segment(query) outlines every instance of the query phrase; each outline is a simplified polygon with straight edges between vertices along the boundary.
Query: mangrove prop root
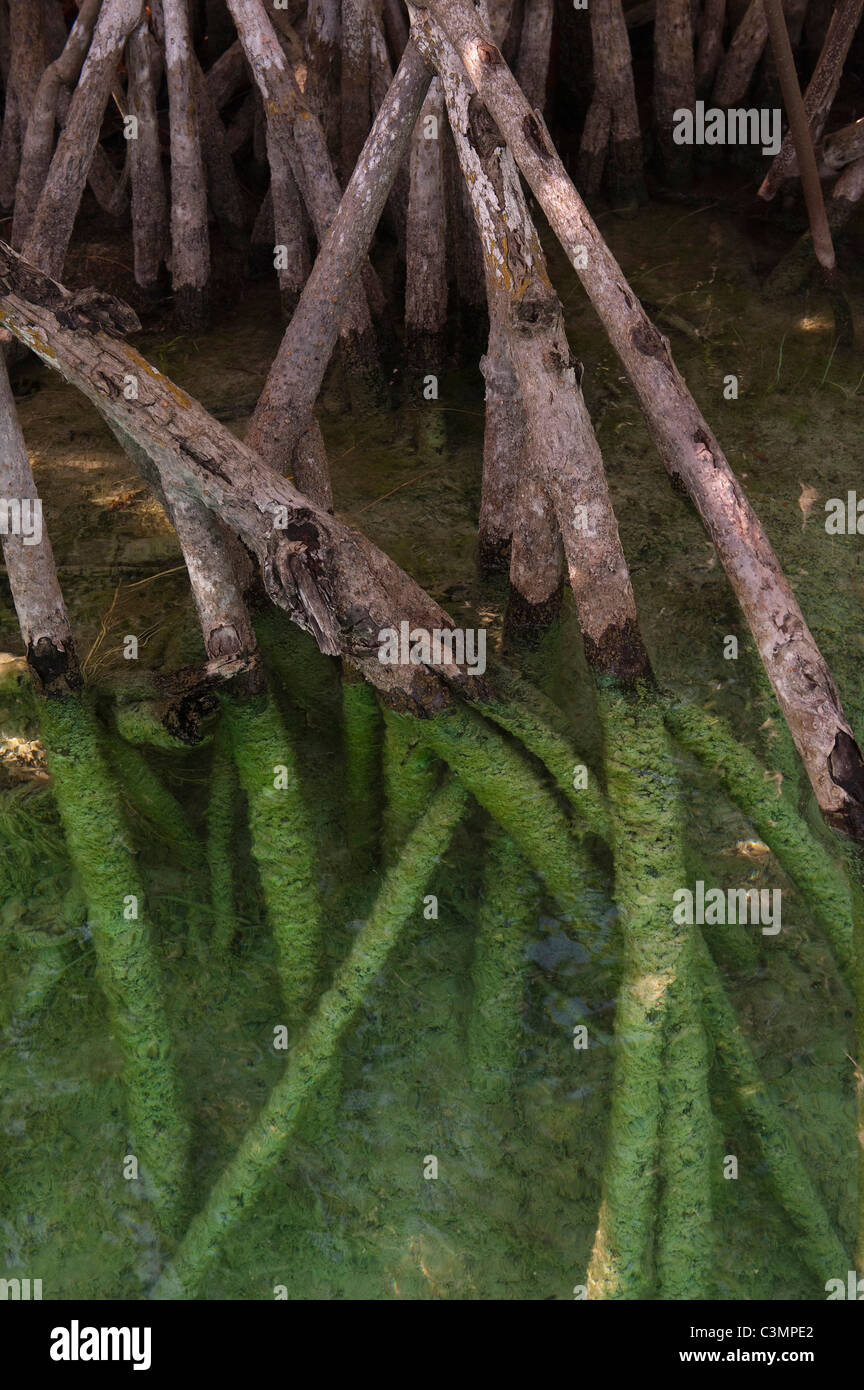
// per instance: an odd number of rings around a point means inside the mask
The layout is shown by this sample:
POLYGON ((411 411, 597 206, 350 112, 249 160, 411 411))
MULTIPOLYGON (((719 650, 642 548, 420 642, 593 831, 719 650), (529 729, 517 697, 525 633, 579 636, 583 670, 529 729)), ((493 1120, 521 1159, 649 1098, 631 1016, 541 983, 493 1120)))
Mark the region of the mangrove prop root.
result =
POLYGON ((381 717, 375 693, 371 686, 346 664, 342 674, 342 725, 346 775, 347 819, 348 844, 354 858, 362 860, 374 852, 378 831, 380 785, 380 735, 381 717))
POLYGON ((462 706, 454 705, 429 720, 417 721, 417 727, 431 748, 450 766, 455 776, 510 836, 531 866, 539 873, 564 910, 577 918, 595 919, 604 899, 599 887, 599 876, 570 828, 563 811, 519 751, 483 719, 462 706))
POLYGON ((222 718, 215 736, 210 778, 210 792, 206 816, 207 824, 207 858, 210 875, 210 898, 212 914, 212 944, 217 953, 224 954, 232 944, 237 929, 234 888, 235 818, 239 781, 231 752, 231 737, 226 718, 222 718))
MULTIPOLYGON (((132 1149, 157 1198, 157 1224, 168 1234, 175 1232, 182 1205, 189 1137, 162 999, 162 988, 154 949, 146 920, 144 895, 120 809, 118 796, 100 748, 98 725, 94 713, 82 699, 71 697, 43 701, 39 719, 55 795, 71 859, 83 884, 101 985, 109 1002, 114 1030, 122 1053, 132 1149)), ((116 1156, 118 1183, 123 1154, 122 1149, 116 1156)))
POLYGON ((830 1221, 781 1114, 770 1095, 768 1086, 761 1074, 707 947, 700 937, 697 943, 697 964, 702 987, 703 1015, 714 1047, 731 1083, 736 1105, 747 1122, 766 1166, 774 1195, 798 1228, 804 1238, 801 1243, 802 1255, 821 1287, 831 1277, 844 1277, 849 1258, 830 1221))
POLYGON ((712 1118, 708 1085, 709 1067, 692 943, 688 939, 679 959, 678 976, 670 991, 661 1083, 661 1151, 660 1174, 662 1189, 657 1250, 657 1264, 660 1298, 677 1300, 710 1297, 710 1274, 714 1263, 710 1224, 711 1215, 710 1146, 712 1118))
POLYGON ((137 812, 149 820, 170 842, 184 861, 192 866, 200 865, 202 858, 200 843, 189 826, 184 809, 153 770, 140 752, 121 739, 113 737, 108 745, 107 756, 122 790, 137 812))
POLYGON ((398 863, 386 873, 373 910, 291 1054, 284 1075, 241 1142, 237 1154, 213 1187, 204 1209, 194 1219, 171 1264, 166 1268, 150 1296, 159 1299, 194 1297, 218 1254, 219 1245, 228 1231, 252 1205, 281 1160, 307 1102, 314 1096, 336 1057, 340 1041, 411 918, 419 919, 421 895, 466 808, 466 796, 455 779, 442 786, 407 842, 398 863))
POLYGON ((824 930, 840 969, 849 977, 852 969, 851 907, 847 885, 825 849, 815 839, 806 825, 780 796, 756 757, 738 742, 722 721, 702 710, 667 703, 665 718, 673 737, 711 773, 717 776, 731 800, 741 809, 776 856, 782 867, 799 889, 824 930))
POLYGON ((667 1037, 671 1047, 686 1044, 687 1055, 665 1088, 666 1114, 664 1229, 659 1251, 663 1284, 687 1287, 690 1297, 703 1268, 709 1220, 705 1138, 688 1131, 707 1117, 707 1069, 694 1010, 687 1002, 688 976, 692 957, 691 928, 673 923, 674 892, 686 881, 677 819, 678 791, 660 710, 653 692, 628 691, 599 680, 596 695, 603 728, 608 792, 614 815, 615 894, 621 916, 624 975, 615 1016, 616 1061, 600 1220, 588 1272, 588 1298, 625 1299, 644 1297, 648 1286, 655 1210, 661 1091, 667 1037), (685 1133, 696 1146, 694 1155, 684 1161, 672 1151, 685 1133), (688 1261, 684 1246, 683 1222, 690 1226, 691 1255, 688 1261), (690 1065, 695 1073, 684 1081, 682 1066, 690 1065))
POLYGON ((428 804, 437 784, 440 763, 423 739, 422 729, 415 718, 384 709, 383 765, 385 789, 385 801, 383 817, 383 853, 385 863, 390 864, 397 858, 403 845, 428 804))
POLYGON ((270 690, 250 700, 241 700, 226 692, 221 701, 230 734, 234 761, 247 800, 252 853, 259 871, 269 924, 275 940, 281 988, 290 1026, 296 1026, 313 1001, 322 947, 315 846, 299 780, 294 750, 270 690))
POLYGON ((525 960, 526 943, 540 916, 539 894, 530 871, 509 836, 496 828, 490 836, 484 869, 483 896, 479 912, 472 973, 473 998, 468 1035, 468 1053, 472 1089, 490 1103, 506 1101, 517 1068, 522 1030, 522 1010, 526 971, 525 960))
POLYGON ((474 707, 515 737, 544 764, 578 814, 574 827, 577 834, 589 832, 605 838, 609 835, 608 812, 604 796, 590 773, 584 760, 571 744, 562 713, 547 697, 507 668, 496 666, 494 674, 496 688, 501 690, 506 699, 495 697, 490 701, 475 702, 474 707), (577 786, 577 769, 586 770, 586 786, 577 786))
POLYGON ((864 1270, 864 858, 858 848, 850 843, 846 847, 846 858, 852 895, 853 917, 855 1018, 856 1054, 854 1061, 854 1074, 856 1087, 858 1208, 855 1253, 855 1267, 859 1272, 864 1270))

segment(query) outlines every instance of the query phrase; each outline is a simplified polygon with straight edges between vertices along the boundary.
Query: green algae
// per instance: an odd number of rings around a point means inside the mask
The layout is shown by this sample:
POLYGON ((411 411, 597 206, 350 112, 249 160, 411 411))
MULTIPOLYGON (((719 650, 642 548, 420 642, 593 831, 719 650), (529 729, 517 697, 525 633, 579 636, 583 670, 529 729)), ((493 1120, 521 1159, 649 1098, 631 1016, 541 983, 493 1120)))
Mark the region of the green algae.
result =
POLYGON ((107 747, 107 756, 119 788, 137 812, 148 820, 163 839, 167 841, 184 860, 194 866, 199 866, 203 863, 200 843, 189 825, 185 810, 154 771, 138 749, 116 737, 109 740, 107 747))
POLYGON ((473 998, 468 1031, 468 1055, 472 1086, 478 1095, 492 1104, 507 1099, 517 1069, 523 1033, 522 1017, 526 980, 526 947, 540 912, 539 896, 529 869, 514 845, 504 833, 496 830, 488 838, 472 968, 473 998))
MULTIPOLYGON (((96 719, 85 700, 70 697, 42 702, 40 722, 54 791, 70 855, 81 878, 88 907, 88 924, 96 951, 100 983, 108 1000, 114 1032, 122 1055, 131 1147, 139 1160, 142 1179, 152 1191, 157 1225, 168 1233, 176 1233, 184 1202, 189 1136, 169 1028, 162 1004, 162 989, 155 948, 148 928, 145 896, 120 809, 117 791, 102 753, 96 719)), ((116 1155, 117 1180, 120 1185, 124 1151, 116 1155)))
POLYGON ((747 1121, 751 1137, 767 1167, 770 1183, 776 1197, 803 1236, 802 1255, 813 1275, 818 1289, 823 1292, 827 1279, 840 1276, 848 1266, 848 1256, 827 1214, 784 1120, 757 1065, 705 944, 700 939, 696 948, 704 1014, 713 1044, 731 1084, 736 1103, 747 1121))
POLYGON ((234 872, 235 829, 239 783, 233 756, 227 717, 222 717, 214 738, 206 821, 207 827, 207 860, 210 877, 210 901, 212 916, 212 945, 219 955, 229 950, 237 931, 234 872))
POLYGON ((343 663, 342 678, 342 725, 346 778, 346 811, 349 848, 353 857, 362 862, 374 854, 379 834, 381 779, 380 743, 381 739, 381 717, 375 692, 360 675, 343 663))
POLYGON ((729 797, 745 813, 803 895, 824 930, 840 969, 848 976, 852 970, 852 920, 848 885, 828 854, 790 805, 780 797, 757 758, 733 736, 721 720, 703 711, 669 703, 666 708, 666 722, 675 739, 718 779, 729 797))
POLYGON ((438 791, 433 802, 410 836, 397 865, 387 872, 374 907, 357 940, 294 1047, 284 1075, 242 1141, 238 1152, 213 1188, 204 1209, 193 1220, 172 1261, 153 1290, 153 1298, 192 1297, 215 1258, 226 1231, 251 1207, 274 1167, 278 1163, 307 1103, 336 1057, 339 1043, 364 999, 369 985, 382 969, 412 914, 419 912, 419 898, 466 807, 466 796, 454 780, 438 791))
POLYGON ((467 709, 456 705, 430 719, 416 722, 428 744, 449 766, 465 787, 510 836, 534 870, 540 874, 565 911, 573 913, 575 920, 595 921, 600 909, 599 875, 571 829, 560 806, 516 746, 509 743, 485 721, 467 709))
POLYGON ((321 966, 322 932, 317 875, 317 860, 293 745, 270 690, 248 701, 225 692, 220 699, 230 736, 234 764, 247 802, 252 854, 258 869, 269 921, 276 945, 278 968, 289 1029, 296 1030, 311 1004, 321 966))
POLYGON ((661 1151, 661 1113, 664 1121, 662 1233, 657 1254, 658 1272, 663 1286, 699 1297, 704 1291, 710 1217, 707 1147, 707 1071, 700 1023, 689 996, 692 958, 691 930, 672 921, 673 893, 685 883, 677 815, 678 788, 662 722, 662 713, 652 691, 628 693, 609 682, 598 682, 597 701, 604 732, 607 789, 614 815, 615 898, 620 912, 624 970, 615 1016, 616 1057, 600 1219, 588 1277, 589 1298, 643 1298, 651 1287, 651 1252, 658 1195, 655 1175, 661 1151), (680 1152, 682 1142, 691 1146, 687 1154, 680 1152))
POLYGON ((424 740, 422 727, 414 717, 387 709, 384 713, 384 731, 382 762, 385 791, 383 818, 382 845, 384 862, 390 864, 394 861, 433 794, 439 779, 440 763, 424 740))

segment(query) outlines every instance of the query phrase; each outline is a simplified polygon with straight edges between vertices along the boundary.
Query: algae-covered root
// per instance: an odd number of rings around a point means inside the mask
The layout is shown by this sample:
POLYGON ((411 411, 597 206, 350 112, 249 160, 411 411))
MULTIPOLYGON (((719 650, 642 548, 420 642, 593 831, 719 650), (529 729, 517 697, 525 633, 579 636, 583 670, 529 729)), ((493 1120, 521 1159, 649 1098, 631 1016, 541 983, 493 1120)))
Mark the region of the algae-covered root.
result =
POLYGON ((657 1200, 656 1172, 660 1153, 661 1102, 666 1101, 667 1144, 662 1164, 669 1189, 664 1202, 664 1237, 658 1251, 660 1276, 665 1285, 680 1286, 684 1219, 691 1221, 690 1256, 685 1282, 690 1296, 699 1296, 705 1269, 710 1218, 706 1138, 698 1129, 708 1115, 707 1074, 699 1026, 688 1001, 692 964, 690 928, 673 922, 674 894, 685 882, 678 818, 678 789, 659 706, 652 691, 626 693, 615 684, 600 681, 596 691, 603 730, 607 788, 612 811, 615 894, 620 914, 624 971, 615 1017, 616 1060, 600 1219, 588 1273, 589 1298, 628 1299, 644 1297, 648 1292, 657 1200), (679 1067, 662 1088, 667 1042, 685 1041, 693 1076, 686 1080, 679 1067), (692 1119, 695 1153, 684 1167, 676 1164, 671 1148, 689 1128, 692 1119))
MULTIPOLYGON (((162 998, 162 986, 147 919, 144 893, 124 824, 118 795, 100 746, 98 724, 88 702, 69 696, 41 702, 41 730, 69 853, 82 881, 101 983, 110 1005, 113 1025, 122 1053, 132 1149, 138 1156, 140 1169, 155 1193, 158 1225, 168 1233, 176 1231, 183 1202, 189 1136, 162 998)), ((117 1154, 118 1183, 123 1154, 117 1154)))
POLYGON ((386 710, 384 716, 383 766, 385 794, 383 821, 383 852, 386 865, 394 862, 407 838, 428 805, 438 783, 441 764, 424 739, 421 724, 412 716, 386 710))
POLYGON ((767 1170, 773 1192, 804 1238, 802 1244, 805 1259, 821 1289, 830 1277, 842 1277, 848 1266, 848 1257, 807 1171, 779 1109, 771 1097, 769 1087, 760 1072, 712 958, 700 936, 696 944, 698 973, 702 992, 704 1016, 715 1050, 728 1076, 736 1104, 747 1123, 767 1170))
POLYGON ((233 759, 227 718, 223 715, 215 735, 210 775, 210 789, 206 816, 207 826, 207 857, 210 874, 210 900, 213 919, 212 940, 214 950, 220 954, 227 951, 236 935, 235 890, 234 878, 235 828, 239 782, 233 759))
POLYGON ((279 1164, 306 1105, 315 1096, 336 1055, 341 1040, 413 915, 419 918, 422 893, 466 808, 466 796, 454 779, 441 788, 409 838, 397 864, 387 871, 370 915, 290 1055, 285 1073, 242 1141, 236 1155, 214 1186, 204 1208, 194 1219, 171 1264, 165 1269, 151 1296, 157 1298, 194 1297, 218 1256, 219 1246, 228 1230, 248 1211, 279 1164))
POLYGON ((342 721, 347 797, 346 813, 348 842, 352 855, 361 864, 373 854, 378 836, 381 780, 381 717, 374 689, 357 673, 343 662, 342 677, 342 721))
POLYGON ((699 709, 667 703, 665 719, 674 738, 720 781, 731 800, 738 806, 776 856, 782 867, 799 889, 825 933, 840 969, 850 978, 852 973, 852 917, 849 888, 828 854, 786 800, 782 799, 757 758, 737 741, 721 720, 699 709))
POLYGON ((221 697, 239 780, 247 799, 252 854, 258 868, 269 922, 274 936, 282 994, 290 1027, 297 1027, 313 1001, 322 948, 320 908, 315 845, 299 779, 293 745, 272 695, 269 691, 246 701, 226 693, 221 697))
POLYGON ((605 903, 599 875, 584 847, 572 833, 567 818, 555 798, 519 750, 496 729, 474 712, 455 704, 443 712, 416 724, 429 747, 450 766, 454 774, 512 839, 533 869, 539 873, 564 910, 580 920, 596 921, 605 903))
POLYGON ((483 894, 479 909, 472 974, 473 998, 467 1038, 472 1089, 490 1103, 506 1099, 517 1067, 522 1033, 522 1011, 526 975, 525 956, 527 943, 540 914, 539 892, 530 870, 508 836, 496 828, 490 835, 485 854, 483 894))

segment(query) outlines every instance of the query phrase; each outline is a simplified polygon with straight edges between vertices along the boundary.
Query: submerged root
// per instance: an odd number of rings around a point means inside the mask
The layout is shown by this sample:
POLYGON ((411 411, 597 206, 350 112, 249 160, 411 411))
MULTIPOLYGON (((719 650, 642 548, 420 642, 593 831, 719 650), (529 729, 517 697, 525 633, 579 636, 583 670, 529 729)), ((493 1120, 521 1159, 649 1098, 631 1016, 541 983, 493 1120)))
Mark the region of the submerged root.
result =
POLYGON ((240 1144, 237 1154, 214 1186, 203 1210, 195 1217, 171 1264, 163 1273, 150 1296, 161 1299, 195 1296, 218 1255, 220 1243, 231 1226, 251 1207, 279 1163, 307 1105, 330 1070, 342 1038, 376 977, 380 974, 413 913, 418 913, 423 891, 466 808, 466 796, 457 783, 451 780, 439 791, 409 838, 397 864, 387 872, 370 916, 294 1048, 284 1074, 240 1144))
MULTIPOLYGON (((123 1073, 131 1135, 131 1151, 138 1156, 141 1172, 153 1192, 158 1226, 168 1234, 176 1233, 183 1204, 189 1136, 167 1022, 162 1004, 162 987, 155 952, 146 919, 145 898, 114 785, 100 747, 98 723, 85 701, 72 696, 42 702, 41 728, 68 850, 83 885, 101 984, 107 998, 124 1063, 123 1073)), ((117 1152, 118 1182, 124 1153, 117 1152)))
POLYGON ((506 1100, 518 1065, 526 971, 525 946, 539 918, 539 895, 528 868, 510 838, 498 829, 489 836, 484 871, 482 902, 480 906, 472 972, 473 999, 468 1036, 469 1065, 472 1089, 490 1103, 506 1100))
POLYGON ((295 1029, 312 1004, 320 963, 322 944, 315 847, 299 779, 294 749, 270 691, 248 701, 223 693, 222 703, 239 780, 247 800, 252 853, 259 872, 267 916, 276 945, 279 976, 290 1027, 295 1029))
POLYGON ((665 1100, 663 1229, 658 1251, 658 1270, 664 1286, 687 1289, 689 1296, 701 1295, 710 1216, 705 1139, 699 1141, 692 1162, 682 1166, 674 1148, 693 1122, 707 1115, 707 1078, 700 1024, 688 998, 692 930, 672 922, 673 894, 685 879, 677 817, 678 792, 662 722, 662 713, 652 693, 627 695, 615 685, 600 682, 597 694, 604 734, 608 792, 614 817, 615 894, 621 918, 624 973, 615 1018, 616 1061, 600 1220, 588 1272, 588 1298, 600 1299, 645 1298, 651 1284, 651 1256, 657 1198, 656 1172, 660 1148, 661 1102, 665 1100), (672 1075, 664 1077, 667 1041, 672 1050, 684 1043, 693 1076, 683 1076, 684 1057, 679 1058, 672 1075), (692 1222, 696 1256, 688 1260, 683 1243, 686 1222, 692 1222))
POLYGON ((212 931, 212 946, 218 954, 224 954, 230 947, 236 935, 237 923, 235 908, 234 861, 235 828, 239 781, 232 757, 231 738, 227 718, 222 718, 215 736, 210 778, 210 792, 206 816, 207 828, 207 858, 210 876, 210 900, 213 920, 212 931))

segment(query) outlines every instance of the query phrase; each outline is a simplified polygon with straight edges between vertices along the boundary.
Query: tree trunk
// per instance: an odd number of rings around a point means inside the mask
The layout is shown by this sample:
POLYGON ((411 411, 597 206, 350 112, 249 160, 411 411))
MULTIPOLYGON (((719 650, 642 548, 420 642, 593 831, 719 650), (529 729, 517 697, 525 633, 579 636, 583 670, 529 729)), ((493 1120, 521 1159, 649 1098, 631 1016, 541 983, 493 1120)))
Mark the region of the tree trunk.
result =
POLYGON ((132 227, 135 280, 149 295, 157 292, 160 273, 168 249, 168 208, 162 164, 151 53, 151 34, 146 19, 132 33, 127 42, 128 87, 130 112, 137 120, 137 137, 130 142, 130 172, 132 192, 132 227))
POLYGON ((695 85, 697 92, 701 93, 710 87, 723 52, 722 40, 726 14, 726 0, 707 0, 698 32, 698 42, 695 65, 695 85))
POLYGON ((331 158, 335 159, 339 150, 340 116, 339 100, 341 61, 340 41, 341 33, 341 0, 310 0, 305 40, 307 75, 304 97, 320 121, 324 131, 331 158))
MULTIPOLYGON (((814 143, 818 142, 830 112, 842 74, 845 61, 864 8, 864 0, 840 0, 831 21, 820 56, 804 96, 804 103, 810 125, 810 132, 814 143)), ((785 178, 791 177, 795 161, 794 143, 790 131, 786 136, 759 189, 759 196, 767 201, 772 200, 785 178)))
POLYGON ((444 707, 452 687, 470 698, 483 698, 484 683, 450 662, 429 666, 379 660, 379 632, 404 623, 430 631, 452 627, 451 619, 416 583, 362 535, 313 504, 135 350, 113 335, 141 327, 128 307, 96 291, 72 295, 0 242, 0 322, 88 398, 113 430, 121 432, 152 459, 164 484, 204 504, 241 538, 259 562, 268 594, 298 625, 314 635, 322 651, 348 659, 394 704, 420 713, 444 707), (129 374, 138 382, 138 399, 127 400, 122 387, 129 374))
POLYGON ((519 84, 532 107, 543 111, 545 107, 554 9, 553 0, 527 0, 522 26, 516 73, 519 84))
MULTIPOLYGON (((283 229, 290 242, 292 228, 279 226, 278 190, 286 183, 285 167, 292 173, 302 195, 321 246, 340 202, 339 185, 331 165, 322 127, 303 100, 273 28, 259 0, 228 0, 250 67, 267 109, 266 133, 269 162, 275 172, 274 205, 277 243, 281 242, 283 229)), ((378 358, 368 305, 361 284, 353 283, 339 325, 343 357, 347 367, 358 375, 372 375, 378 358)), ((275 447, 269 458, 276 458, 275 447)))
POLYGON ((197 64, 192 47, 187 0, 159 0, 153 12, 157 16, 157 32, 161 27, 164 37, 165 71, 170 113, 171 187, 171 271, 177 321, 183 330, 192 333, 201 330, 207 321, 207 303, 210 272, 210 249, 207 195, 196 94, 195 69, 197 64), (162 10, 162 25, 158 22, 159 4, 162 10))
POLYGON ((581 280, 630 379, 660 456, 673 479, 682 483, 693 500, 714 543, 756 641, 759 651, 825 818, 838 830, 864 840, 864 765, 830 673, 814 641, 767 537, 714 437, 675 366, 668 345, 648 319, 566 173, 543 126, 531 110, 489 36, 460 0, 433 0, 425 16, 438 16, 581 280))
POLYGON ((642 166, 642 146, 628 37, 620 0, 594 0, 589 9, 592 40, 594 89, 583 132, 579 158, 579 179, 589 197, 599 191, 608 156, 607 184, 615 201, 622 203, 645 200, 642 166))
POLYGON ((767 42, 768 30, 762 0, 751 0, 749 7, 736 30, 728 51, 720 66, 713 92, 712 101, 720 107, 734 107, 740 104, 745 96, 754 72, 767 42))
POLYGON ((680 109, 694 110, 696 98, 692 31, 689 0, 657 0, 654 34, 654 109, 659 145, 663 162, 663 176, 673 185, 685 183, 690 173, 692 164, 692 146, 676 144, 673 139, 674 113, 680 109))
POLYGON ((238 249, 245 246, 247 221, 244 198, 228 145, 226 131, 204 75, 193 51, 192 56, 192 70, 200 140, 204 162, 210 205, 229 242, 238 249))
POLYGON ((50 64, 41 76, 24 136, 21 163, 15 195, 14 217, 11 241, 16 248, 23 246, 28 236, 34 213, 50 167, 58 103, 62 88, 71 89, 77 80, 92 37, 93 29, 102 0, 84 0, 61 55, 50 64))
POLYGON ((572 359, 564 328, 562 307, 548 277, 542 249, 527 207, 513 158, 453 48, 424 10, 422 26, 414 26, 415 39, 434 60, 442 82, 451 128, 482 241, 492 296, 502 298, 500 321, 521 391, 525 412, 525 443, 512 515, 511 581, 517 588, 520 614, 537 626, 555 613, 561 573, 560 527, 567 553, 568 569, 588 661, 593 669, 628 680, 648 673, 648 661, 640 639, 629 575, 609 497, 600 452, 581 393, 581 366, 572 359))
POLYGON ((319 253, 267 378, 247 435, 249 444, 275 467, 290 467, 298 441, 306 431, 336 340, 351 290, 362 267, 393 178, 410 145, 411 138, 432 74, 412 44, 408 45, 387 100, 379 111, 362 154, 320 247, 319 253))
POLYGON ((496 292, 493 282, 488 284, 489 340, 486 354, 481 358, 480 366, 485 382, 485 406, 481 502, 478 526, 478 558, 481 572, 488 574, 510 565, 516 487, 525 443, 526 424, 524 404, 509 349, 506 329, 508 310, 505 296, 496 292))
POLYGON ((126 39, 139 20, 142 0, 103 0, 91 43, 36 209, 25 247, 25 254, 49 274, 56 276, 61 273, 88 172, 93 161, 105 109, 126 39))
POLYGON ((9 0, 10 46, 10 63, 5 95, 5 107, 2 135, 0 139, 0 207, 12 208, 19 172, 23 139, 29 117, 32 111, 44 65, 43 11, 40 4, 32 0, 9 0))
POLYGON ((22 503, 37 503, 25 527, 21 514, 17 529, 8 525, 8 513, 3 517, 2 545, 5 564, 29 665, 43 694, 61 694, 80 687, 81 681, 73 637, 58 580, 48 533, 41 516, 41 505, 17 416, 5 362, 0 354, 0 504, 6 510, 14 505, 29 513, 22 503))
POLYGON ((206 73, 206 79, 213 103, 217 111, 221 111, 248 82, 248 71, 242 46, 237 39, 213 64, 206 73))
POLYGON ((438 374, 444 362, 447 323, 446 222, 444 191, 443 148, 445 113, 440 81, 433 79, 415 128, 410 160, 410 190, 407 227, 405 326, 407 356, 411 365, 424 371, 438 374))
POLYGON ((359 157, 369 131, 371 110, 370 95, 370 52, 368 0, 342 0, 341 57, 341 125, 340 166, 343 186, 348 182, 359 157))

